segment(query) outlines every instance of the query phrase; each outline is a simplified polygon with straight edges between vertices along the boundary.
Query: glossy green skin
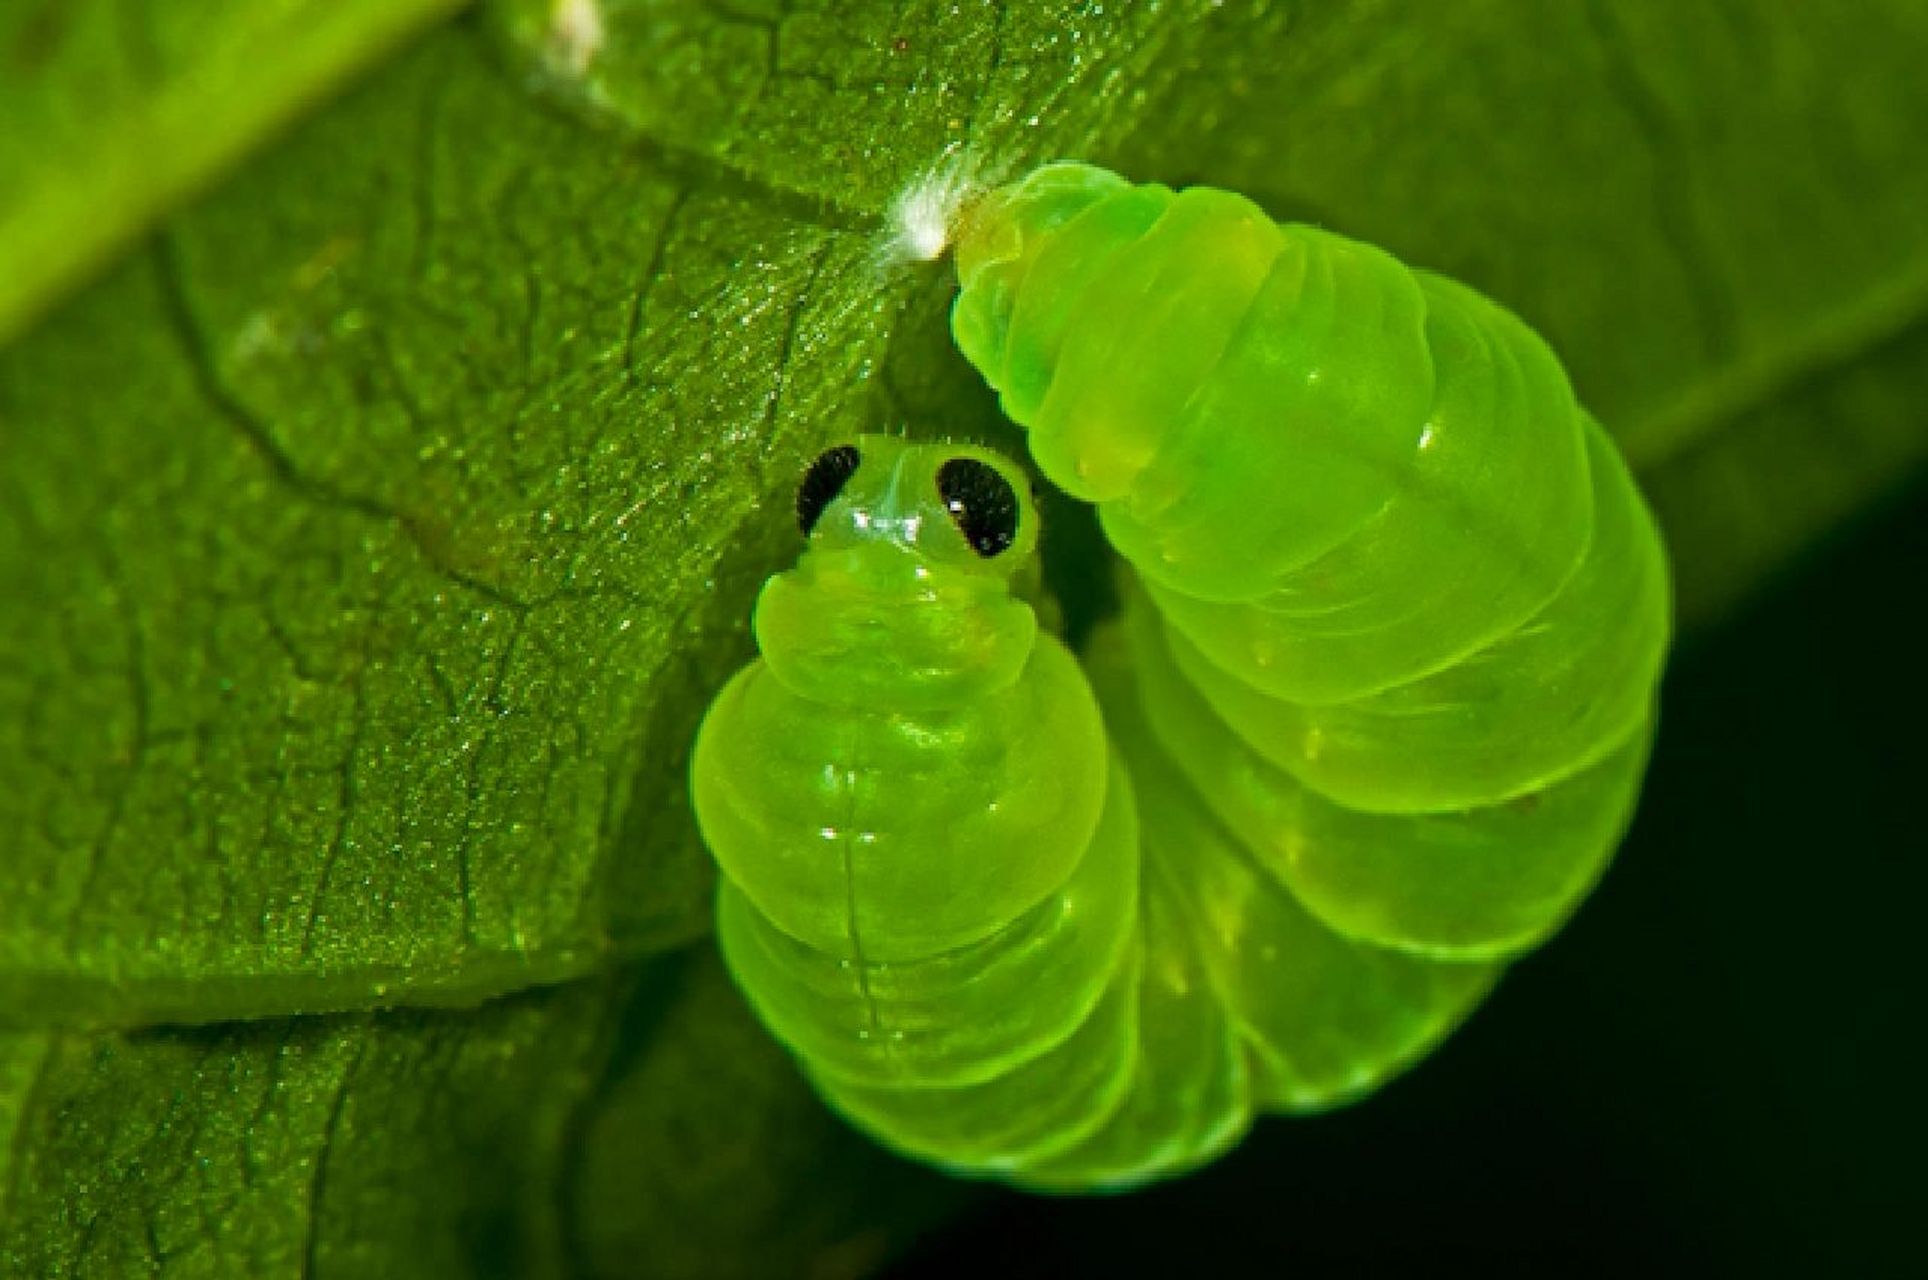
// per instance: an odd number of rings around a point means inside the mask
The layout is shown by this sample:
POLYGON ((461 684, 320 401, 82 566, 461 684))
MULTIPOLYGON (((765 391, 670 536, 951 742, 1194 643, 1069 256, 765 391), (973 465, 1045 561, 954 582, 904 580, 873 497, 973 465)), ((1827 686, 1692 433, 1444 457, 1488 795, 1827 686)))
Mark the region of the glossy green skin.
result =
MULTIPOLYGON (((827 1100, 884 1143, 965 1174, 994 1175, 1037 1190, 1119 1189, 1195 1167, 1237 1141, 1257 1109, 1318 1109, 1367 1090, 1442 1035, 1488 984, 1490 965, 1436 965, 1345 939, 1317 921, 1229 837, 1181 780, 1140 712, 1123 631, 1113 623, 1093 643, 1092 682, 1055 637, 1038 631, 1025 597, 1036 590, 1035 513, 1025 504, 1017 543, 993 561, 975 558, 939 508, 933 475, 945 459, 982 450, 862 438, 863 464, 824 514, 797 568, 766 583, 755 620, 762 657, 724 687, 700 728, 691 783, 699 824, 724 873, 718 896, 718 934, 729 967, 765 1024, 795 1052, 827 1100), (1145 778, 1143 829, 1125 760, 1145 778)), ((998 460, 1021 495, 1022 475, 998 460)))
POLYGON ((1556 357, 1513 315, 1460 284, 1404 266, 1379 250, 1309 227, 1280 224, 1229 191, 1139 186, 1090 165, 1051 165, 984 197, 965 219, 958 244, 953 336, 1020 425, 1046 478, 1097 506, 1105 531, 1132 569, 1126 626, 1142 711, 1203 804, 1308 911, 1345 936, 1444 961, 1507 956, 1545 938, 1577 904, 1611 855, 1637 798, 1671 620, 1667 565, 1654 524, 1611 440, 1576 403, 1556 357))
POLYGON ((1081 667, 1034 620, 1036 516, 1025 506, 1016 545, 992 561, 976 558, 940 511, 933 475, 962 448, 863 439, 864 464, 825 514, 797 568, 767 584, 755 620, 762 656, 720 694, 701 730, 692 780, 698 820, 720 864, 719 937, 738 984, 835 1107, 886 1144, 946 1167, 1042 1190, 1120 1189, 1196 1167, 1235 1143, 1258 1112, 1320 1110, 1359 1097, 1426 1052, 1479 1002, 1507 958, 1543 939, 1576 906, 1617 845, 1644 770, 1668 618, 1667 573, 1653 525, 1618 457, 1534 335, 1477 295, 1324 232, 1278 226, 1230 193, 1135 186, 1088 166, 1052 166, 980 202, 959 241, 956 339, 1024 427, 1046 476, 1091 502, 1127 562, 1124 615, 1098 628, 1081 667))
POLYGON ((824 1095, 854 1120, 905 1151, 972 1171, 1012 1173, 1063 1150, 1099 1125, 1130 1079, 1138 955, 1138 837, 1129 785, 1113 764, 1098 706, 1075 657, 1035 622, 1037 518, 1024 498, 1014 545, 990 560, 972 551, 943 508, 934 476, 946 459, 970 455, 1000 468, 1022 496, 1030 481, 1009 462, 984 450, 861 437, 862 464, 821 517, 797 566, 766 583, 754 619, 761 658, 732 679, 712 705, 699 732, 691 780, 698 823, 724 874, 718 897, 719 938, 729 967, 767 1026, 800 1056, 824 1095))

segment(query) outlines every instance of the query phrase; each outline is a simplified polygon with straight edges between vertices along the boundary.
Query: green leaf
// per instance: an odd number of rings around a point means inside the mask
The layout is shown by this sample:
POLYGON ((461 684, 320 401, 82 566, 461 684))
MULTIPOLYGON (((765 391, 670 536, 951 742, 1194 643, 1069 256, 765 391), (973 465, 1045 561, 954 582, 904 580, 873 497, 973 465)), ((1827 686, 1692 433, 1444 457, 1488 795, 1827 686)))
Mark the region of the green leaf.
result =
POLYGON ((808 444, 858 422, 842 390, 885 331, 862 236, 817 226, 609 148, 609 138, 540 109, 472 32, 455 30, 310 127, 16 347, 0 369, 0 418, 11 435, 4 594, 32 603, 9 628, 3 704, 9 826, 26 833, 0 897, 0 1010, 27 1019, 141 1022, 462 999, 589 971, 610 953, 688 937, 707 916, 707 866, 684 811, 683 760, 707 690, 741 657, 745 599, 786 529, 761 514, 808 444), (618 840, 634 795, 648 802, 649 844, 618 840), (367 145, 400 120, 415 122, 392 149, 367 145))
POLYGON ((28 1098, 48 1051, 51 1037, 43 1033, 0 1033, 0 1187, 8 1185, 17 1129, 28 1098))
POLYGON ((1308 6, 1200 38, 1223 91, 1208 102, 1182 83, 1132 136, 1113 145, 1127 170, 1244 189, 1279 214, 1324 224, 1476 285, 1525 316, 1563 355, 1582 397, 1623 444, 1659 510, 1676 561, 1681 621, 1692 628, 1716 621, 1780 566, 1853 511, 1892 492, 1928 458, 1928 420, 1916 409, 1928 299, 1928 137, 1928 89, 1916 71, 1928 47, 1928 9, 1899 0, 1835 10, 1771 4, 1658 6, 1591 1, 1552 7, 1523 3, 1417 14, 1380 5, 1308 6))
MULTIPOLYGON (((1153 179, 1218 182, 1468 280, 1514 307, 1555 340, 1585 397, 1627 446, 1668 523, 1686 619, 1709 620, 1919 464, 1928 270, 1928 142, 1922 133, 1928 18, 1908 0, 1809 14, 1793 7, 1258 5, 680 5, 653 0, 504 0, 431 35, 242 167, 0 353, 0 1027, 0 1099, 1 1257, 20 1268, 141 1265, 157 1251, 292 1274, 306 1252, 359 1275, 410 1245, 472 1272, 510 1218, 530 1258, 617 1274, 636 1249, 725 1273, 750 1269, 733 1236, 835 1271, 885 1256, 929 1206, 885 1195, 903 1173, 824 1118, 715 976, 645 977, 631 1008, 598 976, 706 932, 710 870, 686 811, 687 745, 708 695, 747 653, 747 609, 761 577, 794 552, 787 493, 806 458, 838 436, 883 426, 1001 438, 995 409, 948 343, 945 270, 879 259, 890 199, 946 155, 988 178, 1074 155, 1153 179), (309 1208, 326 1098, 339 1095, 355 1129, 340 1234, 309 1208), (501 1135, 499 1178, 462 1179, 486 1125, 501 1135), (558 990, 438 1013, 365 1010, 469 1004, 553 982, 558 990), (548 1221, 560 1185, 583 1207, 569 1224, 548 1221), (513 1109, 509 1096, 551 1099, 572 1118, 513 1109), (258 1018, 208 1031, 103 1029, 258 1018), (270 1156, 259 1169, 233 1162, 242 1135, 270 1156)), ((216 6, 158 38, 165 76, 116 80, 109 6, 0 6, 0 104, 0 333, 436 5, 216 6)), ((1060 507, 1047 555, 1074 617, 1103 606, 1091 525, 1060 507)))
POLYGON ((0 345, 16 334, 35 312, 249 147, 333 89, 345 76, 387 52, 399 38, 457 7, 463 0, 215 0, 169 5, 130 5, 101 0, 27 0, 0 7, 0 267, 0 345))
POLYGON ((564 1190, 584 1273, 591 1276, 849 1276, 867 1274, 906 1247, 917 1232, 971 1200, 969 1187, 891 1157, 824 1110, 782 1051, 745 1009, 712 947, 654 967, 628 1014, 629 1047, 612 1065, 609 1082, 584 1120, 574 1176, 564 1190))
POLYGON ((70 1032, 0 1041, 0 1085, 29 1080, 10 1143, 0 1146, 0 1273, 23 1276, 555 1274, 562 1256, 553 1188, 573 1106, 606 1041, 607 1001, 596 987, 516 998, 468 1013, 407 1013, 285 1020, 112 1036, 70 1032))
POLYGON ((899 1164, 827 1114, 736 996, 713 951, 704 948, 649 967, 638 983, 585 983, 463 1011, 304 1018, 125 1034, 49 1033, 0 1036, 0 1274, 13 1275, 627 1275, 860 1275, 903 1247, 917 1228, 965 1201, 961 1185, 899 1164), (818 1194, 800 1193, 827 1165, 842 1173, 818 1194), (620 1014, 629 1026, 619 1042, 610 1032, 620 1014))

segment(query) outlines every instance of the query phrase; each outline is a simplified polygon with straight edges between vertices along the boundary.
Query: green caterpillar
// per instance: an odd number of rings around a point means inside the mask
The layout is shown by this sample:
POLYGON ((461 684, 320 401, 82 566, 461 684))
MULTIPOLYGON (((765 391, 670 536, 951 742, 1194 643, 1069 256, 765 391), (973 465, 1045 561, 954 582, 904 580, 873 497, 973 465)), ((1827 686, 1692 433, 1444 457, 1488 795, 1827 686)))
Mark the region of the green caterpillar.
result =
POLYGON ((836 1108, 885 1143, 950 1168, 1047 1190, 1122 1188, 1198 1166, 1236 1142, 1257 1112, 1319 1110, 1361 1095, 1425 1052, 1479 1001, 1505 961, 1558 928, 1609 859, 1637 798, 1669 627, 1668 577, 1657 531, 1621 460, 1538 337, 1486 298, 1353 241, 1270 218, 1227 191, 1138 186, 1089 165, 1052 165, 981 198, 959 225, 954 338, 1021 426, 1044 476, 1096 508, 1126 566, 1123 616, 1098 628, 1081 665, 1038 621, 1037 521, 1019 470, 987 450, 866 437, 820 457, 798 495, 808 545, 796 568, 766 583, 754 619, 761 657, 720 693, 699 734, 692 780, 698 822, 721 867, 719 938, 738 984, 836 1108))

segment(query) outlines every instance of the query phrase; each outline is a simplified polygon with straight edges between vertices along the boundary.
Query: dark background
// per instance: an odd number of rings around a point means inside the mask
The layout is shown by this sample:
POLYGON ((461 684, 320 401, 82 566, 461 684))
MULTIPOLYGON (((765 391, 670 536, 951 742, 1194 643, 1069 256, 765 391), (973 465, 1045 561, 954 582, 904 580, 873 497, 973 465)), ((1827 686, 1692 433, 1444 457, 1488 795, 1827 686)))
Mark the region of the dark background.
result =
POLYGON ((1363 1105, 1316 1119, 1261 1121, 1241 1149, 1198 1176, 1126 1197, 1058 1200, 999 1193, 945 1231, 927 1237, 890 1275, 1319 1275, 1480 1269, 1501 1274, 1928 1275, 1928 1133, 1921 1098, 1928 862, 1918 809, 1928 788, 1928 658, 1922 601, 1928 586, 1928 484, 1922 483, 1823 547, 1751 606, 1676 650, 1664 693, 1662 727, 1642 807, 1626 845, 1597 893, 1563 934, 1515 968, 1481 1012, 1431 1059, 1363 1105))

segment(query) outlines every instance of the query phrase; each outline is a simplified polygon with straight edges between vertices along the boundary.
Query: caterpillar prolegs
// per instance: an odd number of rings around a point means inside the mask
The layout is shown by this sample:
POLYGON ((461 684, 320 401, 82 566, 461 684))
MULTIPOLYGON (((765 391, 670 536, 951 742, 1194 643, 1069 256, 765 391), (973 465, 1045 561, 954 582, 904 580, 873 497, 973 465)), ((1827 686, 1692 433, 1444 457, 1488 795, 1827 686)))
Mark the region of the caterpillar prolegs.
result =
POLYGON ((1638 795, 1668 631, 1667 568, 1652 521, 1612 443, 1575 402, 1558 363, 1531 330, 1479 294, 1327 232, 1277 223, 1233 193, 1136 185, 1085 165, 1053 165, 980 198, 959 226, 954 337, 1021 427, 1045 478, 1092 504, 1126 567, 1123 616, 1098 628, 1081 664, 1037 622, 1037 523, 1020 471, 986 450, 867 437, 820 457, 798 495, 808 544, 796 568, 766 583, 754 621, 761 657, 721 692, 700 733, 692 783, 699 823, 722 868, 718 935, 738 984, 834 1106, 887 1144, 945 1166, 1042 1189, 1118 1188, 1189 1169, 1225 1150, 1259 1112, 1317 1110, 1363 1094, 1426 1051, 1480 999, 1505 961, 1558 928, 1612 854, 1638 795))

